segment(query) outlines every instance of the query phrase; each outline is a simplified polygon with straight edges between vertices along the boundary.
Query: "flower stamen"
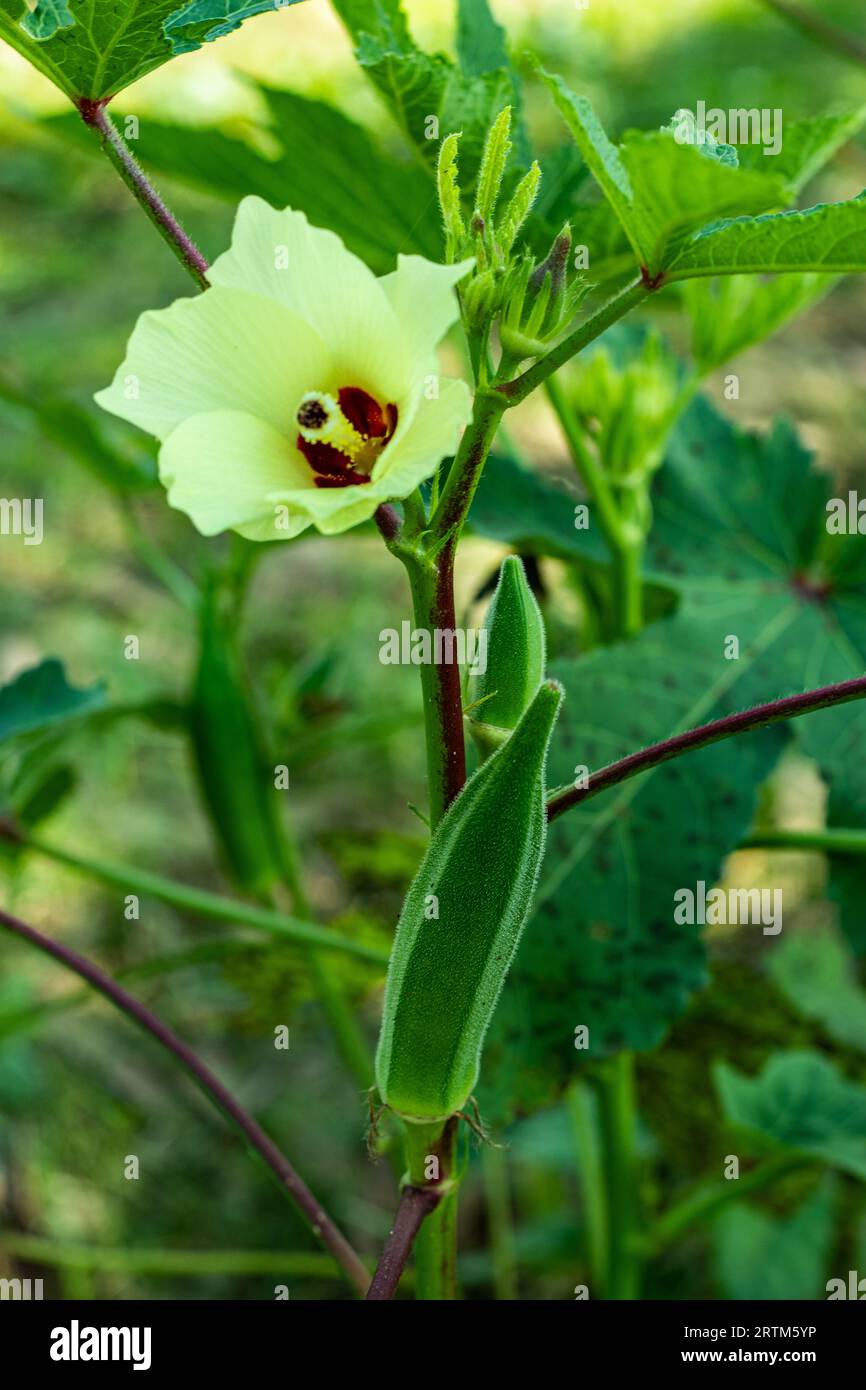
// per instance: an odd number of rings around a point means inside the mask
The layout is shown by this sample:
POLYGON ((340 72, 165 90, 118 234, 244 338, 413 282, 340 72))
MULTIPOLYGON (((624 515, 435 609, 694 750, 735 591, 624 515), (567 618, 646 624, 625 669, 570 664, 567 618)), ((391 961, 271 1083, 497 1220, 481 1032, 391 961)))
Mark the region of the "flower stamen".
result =
POLYGON ((296 421, 299 429, 296 444, 313 471, 315 486, 329 488, 368 483, 375 463, 396 428, 397 408, 392 403, 383 407, 362 387, 341 387, 336 396, 315 389, 304 393, 296 413, 296 421))

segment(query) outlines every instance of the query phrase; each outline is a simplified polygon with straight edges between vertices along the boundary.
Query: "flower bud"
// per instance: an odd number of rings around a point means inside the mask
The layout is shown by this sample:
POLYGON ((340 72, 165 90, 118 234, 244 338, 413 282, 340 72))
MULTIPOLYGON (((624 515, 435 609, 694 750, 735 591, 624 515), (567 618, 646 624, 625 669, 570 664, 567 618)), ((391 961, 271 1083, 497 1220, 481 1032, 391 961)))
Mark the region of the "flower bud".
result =
POLYGON ((484 758, 508 738, 534 697, 544 677, 545 659, 545 631, 540 609, 527 581, 523 564, 518 556, 509 556, 502 564, 498 583, 485 618, 486 646, 486 670, 470 678, 468 685, 469 711, 466 723, 484 758))

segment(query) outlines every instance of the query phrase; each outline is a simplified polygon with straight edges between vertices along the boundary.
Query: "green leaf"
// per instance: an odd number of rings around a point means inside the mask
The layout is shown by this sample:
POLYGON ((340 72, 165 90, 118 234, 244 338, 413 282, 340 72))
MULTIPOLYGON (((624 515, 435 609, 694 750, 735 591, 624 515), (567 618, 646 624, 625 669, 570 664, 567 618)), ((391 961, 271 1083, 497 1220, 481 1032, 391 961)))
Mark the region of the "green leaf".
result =
POLYGON ((538 472, 521 467, 509 455, 501 454, 490 458, 473 502, 469 520, 471 530, 476 534, 508 545, 522 552, 546 555, 566 560, 581 561, 587 559, 605 565, 610 557, 595 527, 580 532, 575 527, 577 495, 571 496, 562 486, 538 472))
POLYGON ((824 925, 815 930, 796 932, 780 943, 768 956, 767 969, 775 984, 803 1015, 820 1023, 827 1034, 837 1042, 866 1051, 866 992, 858 984, 849 953, 841 939, 824 925))
MULTIPOLYGON (((674 922, 674 895, 679 887, 717 880, 725 858, 748 829, 755 809, 758 787, 774 765, 785 737, 773 730, 740 741, 735 763, 723 744, 660 767, 580 806, 553 822, 534 912, 494 1022, 483 1071, 482 1107, 529 1110, 551 1101, 586 1062, 623 1047, 639 1050, 655 1047, 694 991, 706 983, 705 953, 700 926, 674 922), (582 1024, 589 1029, 589 1050, 575 1050, 574 1032, 582 1024)), ((739 706, 739 670, 718 671, 711 638, 688 616, 654 624, 629 643, 597 650, 574 662, 554 662, 549 670, 569 691, 550 756, 548 777, 551 787, 573 782, 581 767, 597 768, 647 744, 739 706)))
POLYGON ((834 1065, 819 1053, 798 1050, 774 1054, 757 1077, 747 1077, 726 1064, 718 1063, 714 1070, 715 1083, 728 1121, 734 1126, 769 1142, 821 1161, 866 1181, 866 1089, 843 1078, 834 1065))
MULTIPOLYGON (((866 648, 866 561, 860 537, 835 537, 830 547, 824 526, 827 477, 815 470, 791 427, 781 423, 766 439, 739 431, 699 400, 678 425, 654 493, 655 524, 647 547, 646 578, 675 592, 680 605, 675 616, 649 626, 634 641, 551 668, 570 691, 550 760, 550 783, 573 781, 576 766, 597 767, 633 750, 731 710, 862 673, 866 648), (724 655, 732 634, 740 644, 736 660, 724 655)), ((527 1110, 552 1098, 584 1060, 569 1041, 577 1024, 590 1026, 590 1059, 615 1046, 654 1046, 705 976, 699 929, 674 926, 672 904, 675 888, 713 881, 725 856, 748 830, 756 792, 780 745, 738 739, 735 759, 724 743, 660 768, 571 810, 552 825, 538 902, 495 1022, 484 1075, 487 1105, 498 1105, 500 1093, 527 1110)), ((858 785, 866 751, 866 714, 856 705, 792 721, 787 733, 817 764, 832 788, 845 775, 858 785)), ((507 518, 514 535, 549 528, 558 539, 567 528, 551 512, 521 523, 519 502, 507 518)), ((597 543, 581 530, 568 543, 597 559, 597 543)), ((862 824, 862 819, 831 812, 831 824, 862 824)))
POLYGON ((770 174, 731 168, 718 159, 709 158, 697 147, 679 143, 671 132, 628 132, 620 146, 611 143, 587 98, 575 96, 560 77, 540 70, 540 75, 550 91, 585 160, 619 218, 639 264, 648 278, 655 279, 676 259, 678 246, 689 233, 734 213, 757 212, 784 205, 786 200, 784 184, 770 174))
POLYGON ((461 68, 466 75, 477 76, 498 68, 507 68, 509 63, 504 29, 494 18, 487 0, 458 0, 457 52, 461 68))
POLYGON ((861 272, 866 270, 866 196, 866 192, 848 201, 818 205, 808 210, 777 213, 753 217, 739 217, 705 229, 680 246, 668 263, 668 275, 671 280, 703 275, 775 272, 861 272))
POLYGON ((717 1280, 725 1297, 735 1300, 807 1300, 826 1297, 825 1277, 834 1233, 834 1221, 838 1188, 832 1176, 826 1174, 815 1190, 799 1207, 780 1218, 771 1216, 757 1208, 739 1203, 719 1214, 714 1226, 713 1241, 714 1248, 713 1263, 717 1280))
MULTIPOLYGON (((274 0, 193 0, 186 4, 173 0, 119 0, 111 5, 87 0, 39 0, 33 9, 23 0, 0 0, 0 35, 75 102, 84 99, 104 101, 178 54, 188 52, 237 29, 246 18, 276 9, 274 0)), ((299 0, 281 0, 279 8, 291 6, 299 0)))
MULTIPOLYGON (((356 44, 356 57, 412 145, 432 170, 435 166, 440 138, 461 130, 460 171, 462 185, 467 189, 477 174, 488 128, 507 104, 519 112, 520 97, 515 74, 509 66, 501 65, 482 71, 458 66, 442 53, 428 54, 417 46, 411 36, 399 0, 334 0, 334 5, 356 44)), ((470 45, 468 23, 464 19, 465 52, 476 65, 492 47, 489 26, 484 44, 477 42, 481 21, 476 16, 470 31, 475 37, 470 45)), ((515 154, 526 162, 525 139, 518 128, 515 154)))
POLYGON ((799 120, 785 120, 782 148, 776 156, 766 156, 760 144, 745 144, 738 147, 739 167, 750 168, 757 172, 765 172, 769 163, 773 174, 784 182, 793 200, 805 186, 862 127, 866 118, 866 105, 855 110, 833 114, 826 114, 799 120))
MULTIPOLYGON (((150 119, 142 124, 135 151, 146 167, 189 183, 233 204, 246 195, 259 195, 276 207, 291 206, 304 212, 314 225, 328 227, 340 236, 348 247, 381 275, 393 269, 398 254, 418 254, 441 260, 442 246, 434 182, 424 169, 384 153, 366 130, 329 105, 277 89, 260 87, 273 121, 266 134, 278 144, 278 153, 269 158, 244 140, 219 130, 166 124, 150 119)), ((44 122, 52 130, 99 152, 78 120, 66 116, 44 122)))
POLYGON ((788 274, 765 279, 750 276, 684 280, 681 290, 691 325, 691 351, 699 374, 703 376, 754 344, 764 340, 795 315, 816 302, 831 290, 837 282, 834 276, 810 274, 788 274))
POLYGON ((23 672, 12 682, 0 688, 0 742, 21 736, 52 731, 61 725, 105 707, 105 688, 102 683, 86 688, 77 688, 68 683, 62 663, 53 658, 23 672))

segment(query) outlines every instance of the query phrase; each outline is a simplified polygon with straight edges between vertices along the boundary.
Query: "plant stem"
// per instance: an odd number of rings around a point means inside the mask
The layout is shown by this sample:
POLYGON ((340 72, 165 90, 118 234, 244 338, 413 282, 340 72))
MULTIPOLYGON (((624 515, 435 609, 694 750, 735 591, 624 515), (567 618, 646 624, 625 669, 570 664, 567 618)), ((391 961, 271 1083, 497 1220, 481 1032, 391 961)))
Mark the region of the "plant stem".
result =
POLYGON ((366 1296, 368 1301, 383 1301, 392 1299, 405 1269, 406 1263, 422 1224, 435 1209, 441 1199, 436 1193, 407 1185, 402 1191, 393 1226, 366 1296))
POLYGON ((516 1252, 512 1216, 508 1163, 505 1151, 492 1144, 486 1144, 480 1149, 493 1273, 494 1294, 498 1301, 516 1301, 519 1296, 518 1290, 516 1252))
POLYGON ((76 103, 83 122, 98 133, 104 151, 124 182, 171 249, 202 290, 210 288, 206 276, 208 262, 157 192, 128 148, 107 112, 105 102, 82 98, 76 103))
POLYGON ((388 963, 386 952, 318 926, 278 912, 229 899, 205 890, 190 887, 121 863, 98 862, 75 855, 27 834, 13 835, 21 844, 58 862, 128 893, 151 896, 200 917, 243 923, 297 944, 344 953, 380 966, 388 963))
POLYGON ((596 1078, 601 1128, 604 1143, 607 1220, 607 1280, 606 1297, 618 1300, 633 1300, 639 1295, 639 1266, 635 1227, 635 1183, 636 1179, 634 1146, 635 1108, 633 1055, 624 1049, 605 1064, 596 1078))
POLYGON ((506 399, 509 406, 517 405, 569 360, 642 301, 659 286, 650 286, 641 277, 625 287, 582 323, 550 352, 515 379, 496 388, 506 399))
POLYGON ((813 1157, 788 1152, 771 1157, 741 1178, 720 1181, 702 1185, 682 1201, 671 1208, 658 1219, 648 1234, 646 1245, 649 1253, 654 1254, 669 1245, 689 1226, 714 1214, 728 1204, 761 1190, 790 1173, 814 1165, 817 1160, 813 1157))
POLYGON ((447 1121, 427 1124, 406 1124, 406 1148, 408 1171, 392 1229, 370 1287, 369 1299, 385 1300, 393 1297, 413 1246, 416 1254, 416 1296, 420 1299, 450 1299, 456 1296, 456 1189, 459 1179, 456 1169, 457 1116, 447 1121))
POLYGON ((605 1297, 608 1285, 608 1199, 606 1190, 596 1097, 587 1082, 579 1081, 571 1085, 565 1094, 578 1156, 578 1175, 583 1201, 583 1213, 587 1226, 589 1262, 592 1278, 592 1289, 596 1296, 605 1297))
POLYGON ((866 676, 852 679, 783 698, 726 716, 644 748, 602 768, 589 776, 586 787, 560 789, 552 794, 547 803, 548 821, 553 820, 570 808, 636 775, 689 752, 735 735, 825 708, 833 707, 866 697, 866 676))
MULTIPOLYGON (((424 1301, 451 1301, 457 1298, 457 1282, 456 1278, 458 1189, 456 1173, 457 1161, 457 1120, 453 1119, 447 1123, 441 1138, 435 1146, 427 1145, 429 1152, 438 1156, 440 1161, 440 1184, 444 1185, 445 1191, 422 1225, 415 1244, 416 1299, 424 1301)), ((410 1126, 410 1140, 412 1130, 423 1127, 410 1126)), ((410 1151, 410 1173, 412 1168, 410 1151)))
POLYGON ((58 961, 90 984, 157 1041, 192 1078, 204 1093, 237 1128, 275 1176, 282 1190, 290 1195, 316 1235, 338 1262, 357 1291, 363 1296, 369 1284, 369 1277, 363 1263, 294 1169, 265 1132, 194 1052, 149 1010, 94 964, 64 944, 55 941, 0 909, 0 924, 58 961))
POLYGON ((866 831, 857 829, 829 828, 823 830, 801 831, 778 829, 756 831, 740 844, 739 849, 762 849, 804 851, 819 851, 830 855, 858 857, 866 856, 866 831))
POLYGON ((476 394, 472 420, 466 428, 427 532, 417 537, 404 537, 396 511, 390 506, 378 508, 375 520, 390 550, 403 562, 409 576, 415 628, 430 633, 431 653, 436 654, 435 633, 450 634, 451 650, 442 653, 445 659, 420 664, 423 702, 431 827, 435 827, 465 783, 466 769, 460 672, 456 657, 456 621, 454 599, 454 562, 461 531, 507 402, 493 391, 476 394))

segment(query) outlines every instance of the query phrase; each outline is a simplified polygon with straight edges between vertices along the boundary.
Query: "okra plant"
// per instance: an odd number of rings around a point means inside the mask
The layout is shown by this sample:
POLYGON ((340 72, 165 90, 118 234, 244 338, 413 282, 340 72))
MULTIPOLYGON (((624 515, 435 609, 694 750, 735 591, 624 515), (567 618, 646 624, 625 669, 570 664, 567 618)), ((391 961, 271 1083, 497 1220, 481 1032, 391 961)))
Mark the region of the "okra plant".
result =
MULTIPOLYGON (((510 1143, 543 1114, 563 1119, 576 1149, 579 1210, 558 1296, 633 1299, 650 1292, 684 1231, 721 1213, 720 1286, 739 1298, 729 1243, 754 1251, 768 1217, 741 1197, 791 1180, 805 1211, 836 1181, 864 1181, 866 999, 857 982, 866 806, 857 769, 866 744, 863 513, 812 462, 790 421, 750 434, 739 422, 742 353, 866 272, 866 197, 855 180, 866 107, 810 116, 793 97, 770 147, 758 118, 722 132, 682 105, 614 138, 590 100, 542 53, 517 54, 485 0, 458 0, 456 58, 420 48, 398 0, 333 0, 357 64, 390 118, 390 144, 334 106, 269 85, 257 89, 267 127, 215 131, 138 118, 123 98, 128 86, 173 58, 266 22, 289 45, 307 4, 0 1, 0 35, 68 98, 73 110, 45 125, 80 160, 107 158, 189 279, 167 306, 140 288, 137 319, 115 324, 115 370, 82 403, 12 370, 0 380, 4 413, 100 477, 122 528, 129 563, 150 574, 177 608, 191 655, 180 689, 124 686, 123 659, 140 660, 132 635, 110 684, 75 685, 53 653, 11 672, 0 696, 2 839, 11 892, 45 858, 104 883, 132 923, 149 900, 245 930, 137 962, 142 976, 247 959, 291 958, 320 1009, 352 1088, 356 1186, 375 1181, 383 1217, 374 1231, 343 1232, 257 1122, 184 1042, 122 983, 123 954, 106 970, 60 940, 78 917, 75 897, 51 935, 2 910, 2 925, 90 983, 169 1051, 259 1153, 328 1251, 322 1270, 366 1298, 456 1299, 465 1287, 458 1252, 460 1189, 483 1174, 494 1295, 515 1298, 522 1272, 511 1229, 510 1143), (772 986, 804 1020, 805 1043, 747 1075, 724 1050, 709 1055, 723 1124, 735 1130, 705 1168, 669 1180, 651 1139, 653 1066, 701 1010, 713 1021, 706 938, 732 924, 756 934, 772 986), (74 766, 140 723, 186 748, 214 851, 206 886, 152 872, 65 846, 43 823, 76 807, 74 766), (391 923, 338 917, 305 813, 311 766, 327 755, 337 841, 382 813, 377 747, 418 747, 392 820, 415 846, 391 923), (366 656, 376 666, 415 665, 418 689, 399 715, 381 693, 334 701, 330 675, 353 616, 353 578, 338 598, 331 576, 375 556, 383 576, 366 656), (824 854, 839 933, 786 935, 773 876, 790 850, 824 854), (263 623, 261 570, 280 615, 320 586, 332 629, 318 650, 251 661, 248 645, 263 623), (154 185, 159 174, 232 204, 232 229, 207 257, 154 185), (786 769, 809 760, 827 786, 826 825, 793 831, 780 813, 786 769), (745 848, 771 854, 751 882, 745 848), (848 1001, 840 1024, 827 971, 848 1001), (362 777, 341 756, 360 748, 362 777)), ((0 1046, 53 1016, 49 1001, 0 1011, 0 1046)), ((0 1259, 26 1247, 0 1231, 0 1259)), ((348 1229, 353 1207, 330 1196, 348 1229)))

